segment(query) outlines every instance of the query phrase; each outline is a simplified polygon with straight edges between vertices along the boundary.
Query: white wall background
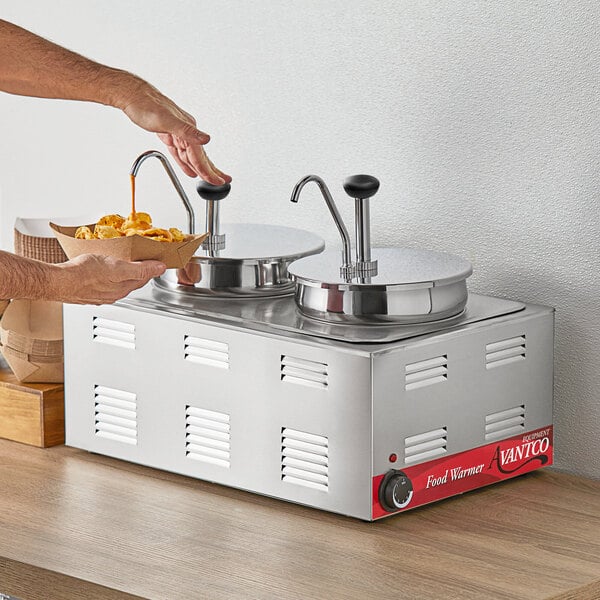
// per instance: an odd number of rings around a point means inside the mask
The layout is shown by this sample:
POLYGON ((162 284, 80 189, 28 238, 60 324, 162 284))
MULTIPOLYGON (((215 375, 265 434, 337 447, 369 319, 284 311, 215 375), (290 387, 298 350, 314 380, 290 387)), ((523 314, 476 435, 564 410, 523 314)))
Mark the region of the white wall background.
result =
MULTIPOLYGON (((345 217, 353 212, 339 184, 348 173, 367 172, 381 178, 381 190, 371 206, 375 245, 403 245, 450 251, 472 260, 475 269, 469 289, 557 307, 555 408, 558 468, 600 479, 600 213, 600 112, 599 108, 600 6, 595 0, 378 0, 260 0, 55 0, 50 11, 43 0, 0 2, 1 16, 99 61, 137 72, 193 114, 213 138, 208 149, 214 162, 235 177, 233 191, 223 207, 223 220, 287 224, 313 229, 331 243, 338 243, 336 231, 317 192, 309 189, 298 207, 287 201, 295 181, 311 171, 326 178, 345 217)), ((128 211, 130 164, 140 152, 161 145, 155 137, 134 127, 116 110, 96 105, 22 98, 0 94, 0 246, 12 248, 12 226, 17 216, 95 215, 128 211)), ((140 209, 152 212, 158 223, 185 225, 184 212, 158 162, 145 164, 138 179, 140 209)), ((192 180, 183 183, 191 195, 195 194, 192 180)))

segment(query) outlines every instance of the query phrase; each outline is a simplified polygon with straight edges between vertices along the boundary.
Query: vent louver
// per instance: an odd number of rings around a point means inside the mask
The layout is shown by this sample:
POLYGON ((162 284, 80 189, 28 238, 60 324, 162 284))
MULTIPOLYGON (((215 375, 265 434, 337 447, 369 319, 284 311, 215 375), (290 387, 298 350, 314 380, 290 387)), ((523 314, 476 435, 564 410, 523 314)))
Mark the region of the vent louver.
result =
POLYGON ((513 436, 523 432, 525 428, 525 408, 523 404, 515 407, 505 410, 487 415, 485 419, 485 440, 490 441, 513 436))
POLYGON ((447 380, 448 366, 447 355, 437 357, 405 365, 405 388, 407 391, 446 381, 447 380))
POLYGON ((282 481, 323 491, 328 491, 328 437, 312 434, 288 428, 282 428, 281 436, 282 451, 281 474, 282 481))
POLYGON ((323 389, 327 389, 328 385, 328 365, 324 363, 282 355, 281 358, 281 381, 288 383, 308 386, 323 389))
POLYGON ((93 341, 129 349, 135 349, 136 345, 135 325, 133 324, 97 317, 93 317, 93 341))
POLYGON ((227 343, 220 342, 186 335, 184 338, 184 359, 189 362, 227 369, 229 368, 229 347, 227 343))
POLYGON ((405 438, 405 445, 404 449, 405 459, 405 464, 413 464, 441 456, 447 453, 447 429, 445 427, 405 438))
POLYGON ((108 387, 96 385, 94 390, 95 394, 95 435, 101 437, 133 445, 137 445, 137 403, 136 394, 108 387))
POLYGON ((186 408, 186 457, 195 460, 229 468, 230 464, 230 416, 224 413, 188 406, 186 408))
POLYGON ((525 360, 526 356, 526 337, 523 335, 491 343, 486 345, 486 369, 489 369, 513 363, 518 361, 525 360))

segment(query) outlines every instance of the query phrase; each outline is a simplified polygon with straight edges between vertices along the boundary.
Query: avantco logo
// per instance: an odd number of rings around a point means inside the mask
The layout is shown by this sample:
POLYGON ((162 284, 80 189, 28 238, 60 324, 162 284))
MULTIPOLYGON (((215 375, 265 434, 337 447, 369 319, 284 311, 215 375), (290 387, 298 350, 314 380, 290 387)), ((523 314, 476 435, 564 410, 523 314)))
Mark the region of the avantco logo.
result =
POLYGON ((498 444, 489 465, 488 470, 495 466, 501 473, 508 474, 514 473, 532 461, 539 461, 541 466, 545 465, 549 460, 547 453, 550 447, 550 438, 546 436, 539 439, 525 441, 519 445, 503 450, 498 444))

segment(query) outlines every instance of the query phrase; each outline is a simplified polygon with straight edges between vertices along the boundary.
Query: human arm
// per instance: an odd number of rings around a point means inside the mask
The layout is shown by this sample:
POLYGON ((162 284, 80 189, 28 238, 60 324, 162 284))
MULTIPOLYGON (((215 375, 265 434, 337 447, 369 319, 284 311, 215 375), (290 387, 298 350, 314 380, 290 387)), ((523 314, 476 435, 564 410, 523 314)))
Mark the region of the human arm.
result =
POLYGON ((79 304, 110 304, 142 286, 154 277, 160 276, 165 270, 165 265, 157 261, 126 262, 110 257, 91 255, 83 255, 64 263, 50 264, 0 251, 0 299, 26 298, 36 300, 48 300, 79 304))
POLYGON ((9 22, 0 19, 0 90, 12 94, 37 97, 96 102, 120 109, 137 125, 146 130, 157 133, 185 173, 190 176, 198 175, 210 183, 217 185, 230 181, 231 177, 216 168, 208 158, 203 147, 210 139, 208 135, 197 128, 195 119, 149 83, 134 74, 97 63, 51 42, 9 22))

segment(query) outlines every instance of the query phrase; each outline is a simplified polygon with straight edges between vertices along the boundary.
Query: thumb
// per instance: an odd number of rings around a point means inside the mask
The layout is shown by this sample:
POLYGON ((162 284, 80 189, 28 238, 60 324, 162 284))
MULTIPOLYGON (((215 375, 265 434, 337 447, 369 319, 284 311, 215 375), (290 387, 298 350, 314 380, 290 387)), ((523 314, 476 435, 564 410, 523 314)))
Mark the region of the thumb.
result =
POLYGON ((135 279, 145 279, 147 280, 162 275, 166 270, 166 265, 160 261, 152 260, 146 260, 142 261, 135 261, 130 264, 137 266, 135 279))

